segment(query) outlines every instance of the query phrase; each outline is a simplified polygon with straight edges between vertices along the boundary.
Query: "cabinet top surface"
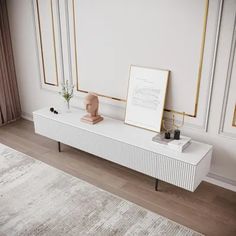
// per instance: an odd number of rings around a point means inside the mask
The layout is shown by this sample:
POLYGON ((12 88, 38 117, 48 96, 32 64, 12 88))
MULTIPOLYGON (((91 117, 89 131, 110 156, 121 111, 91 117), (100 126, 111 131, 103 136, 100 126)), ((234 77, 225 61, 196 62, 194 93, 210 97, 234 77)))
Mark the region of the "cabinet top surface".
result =
POLYGON ((149 131, 139 128, 125 124, 123 121, 118 120, 107 117, 104 117, 104 120, 94 125, 89 124, 79 121, 86 113, 85 111, 79 109, 73 110, 69 113, 63 113, 55 114, 49 111, 49 108, 44 108, 33 112, 34 116, 40 116, 75 127, 76 128, 82 129, 98 135, 100 135, 122 142, 156 153, 170 157, 180 161, 186 162, 193 165, 197 165, 201 160, 212 148, 212 146, 207 144, 194 141, 191 141, 191 143, 182 153, 172 150, 157 143, 152 141, 152 139, 156 134, 155 132, 149 131))

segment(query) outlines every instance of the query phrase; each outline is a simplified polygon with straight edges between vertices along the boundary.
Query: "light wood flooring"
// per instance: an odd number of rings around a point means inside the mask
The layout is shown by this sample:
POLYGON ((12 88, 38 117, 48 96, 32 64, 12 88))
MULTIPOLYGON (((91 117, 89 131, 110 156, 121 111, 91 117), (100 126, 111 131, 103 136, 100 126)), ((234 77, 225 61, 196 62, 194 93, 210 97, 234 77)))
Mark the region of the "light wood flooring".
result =
POLYGON ((159 182, 159 192, 154 191, 154 179, 142 174, 81 151, 62 144, 62 153, 57 152, 57 142, 35 134, 32 122, 22 119, 13 123, 0 128, 0 142, 48 164, 110 192, 179 223, 193 229, 206 235, 221 236, 225 236, 229 235, 236 236, 236 193, 205 182, 201 183, 197 190, 193 193, 187 191, 163 182, 159 182))

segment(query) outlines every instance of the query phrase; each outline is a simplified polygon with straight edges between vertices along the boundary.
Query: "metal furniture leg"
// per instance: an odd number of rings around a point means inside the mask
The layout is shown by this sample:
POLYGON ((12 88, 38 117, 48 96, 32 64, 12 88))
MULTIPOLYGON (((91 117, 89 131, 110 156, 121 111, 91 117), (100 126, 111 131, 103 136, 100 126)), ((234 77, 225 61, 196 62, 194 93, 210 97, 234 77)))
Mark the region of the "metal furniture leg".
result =
POLYGON ((155 181, 155 191, 158 191, 158 184, 159 180, 157 178, 155 181))
POLYGON ((58 142, 58 151, 61 152, 61 144, 62 143, 58 142))

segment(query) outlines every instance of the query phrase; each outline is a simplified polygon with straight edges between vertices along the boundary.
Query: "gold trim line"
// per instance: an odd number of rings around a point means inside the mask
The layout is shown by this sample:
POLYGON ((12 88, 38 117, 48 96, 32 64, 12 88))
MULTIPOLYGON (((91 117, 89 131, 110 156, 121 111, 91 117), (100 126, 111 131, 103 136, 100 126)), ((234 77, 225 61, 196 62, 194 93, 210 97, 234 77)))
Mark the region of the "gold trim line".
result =
POLYGON ((235 105, 233 118, 232 122, 232 126, 235 127, 236 127, 236 105, 235 105))

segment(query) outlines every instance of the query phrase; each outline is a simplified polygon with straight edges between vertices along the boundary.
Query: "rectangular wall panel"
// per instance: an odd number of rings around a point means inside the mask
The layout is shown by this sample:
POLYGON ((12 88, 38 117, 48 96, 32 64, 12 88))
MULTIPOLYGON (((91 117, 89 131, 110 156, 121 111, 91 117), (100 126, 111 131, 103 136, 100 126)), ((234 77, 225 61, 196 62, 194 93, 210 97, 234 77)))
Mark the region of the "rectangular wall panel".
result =
MULTIPOLYGON (((87 91, 93 91, 111 98, 126 99, 127 88, 129 76, 129 66, 132 64, 150 67, 166 69, 171 71, 170 81, 168 87, 168 91, 166 109, 180 112, 184 112, 192 117, 196 117, 201 95, 203 100, 202 104, 206 105, 207 94, 206 90, 200 91, 202 85, 206 85, 209 80, 209 73, 211 69, 211 63, 213 52, 218 1, 198 0, 189 1, 187 0, 176 1, 170 0, 152 0, 147 4, 145 0, 134 1, 100 0, 102 1, 82 0, 68 0, 69 8, 71 37, 75 44, 71 46, 74 55, 76 52, 75 59, 72 60, 74 73, 73 74, 78 90, 87 91)), ((201 119, 205 116, 201 114, 201 119)), ((200 107, 201 110, 206 108, 200 107)))
POLYGON ((38 47, 38 54, 40 67, 41 79, 41 83, 43 88, 47 88, 58 87, 60 82, 62 79, 62 59, 60 37, 60 29, 58 9, 58 1, 48 0, 34 0, 35 18, 35 23, 37 35, 38 47))
POLYGON ((231 43, 231 50, 228 67, 224 97, 223 109, 222 110, 221 123, 220 132, 225 134, 226 135, 236 138, 236 85, 236 34, 236 15, 235 18, 234 24, 232 27, 233 31, 231 43))

